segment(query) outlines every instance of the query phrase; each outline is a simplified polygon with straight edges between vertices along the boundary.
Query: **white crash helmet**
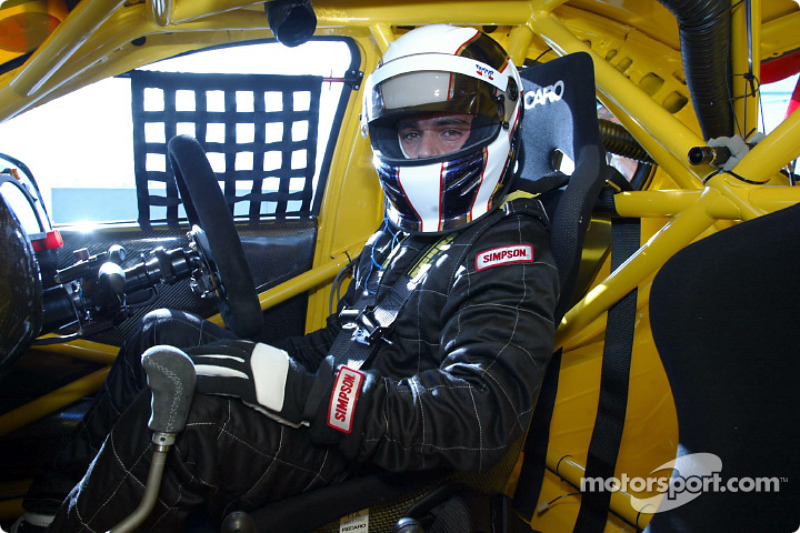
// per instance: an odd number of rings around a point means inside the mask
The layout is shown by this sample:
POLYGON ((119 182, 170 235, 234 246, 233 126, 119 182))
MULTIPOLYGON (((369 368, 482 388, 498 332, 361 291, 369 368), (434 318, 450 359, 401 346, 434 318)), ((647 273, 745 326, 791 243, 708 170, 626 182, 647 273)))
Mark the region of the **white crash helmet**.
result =
POLYGON ((387 215, 393 225, 408 232, 432 233, 449 231, 474 221, 497 206, 510 180, 515 163, 521 117, 520 78, 517 70, 502 47, 488 35, 473 28, 437 24, 414 29, 390 44, 379 65, 366 82, 361 132, 369 135, 374 155, 374 161, 387 202, 387 215), (402 152, 396 125, 400 119, 413 115, 438 112, 453 113, 468 113, 474 116, 468 141, 458 151, 441 156, 424 159, 407 159, 402 152))

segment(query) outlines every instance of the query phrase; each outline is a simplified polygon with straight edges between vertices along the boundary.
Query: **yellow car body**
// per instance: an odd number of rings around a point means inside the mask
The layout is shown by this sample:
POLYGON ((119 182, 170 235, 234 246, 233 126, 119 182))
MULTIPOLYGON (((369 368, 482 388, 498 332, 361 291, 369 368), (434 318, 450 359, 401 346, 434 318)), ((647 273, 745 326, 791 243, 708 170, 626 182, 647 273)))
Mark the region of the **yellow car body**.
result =
MULTIPOLYGON (((800 192, 784 171, 800 155, 800 114, 789 115, 745 154, 730 173, 718 172, 709 163, 691 164, 686 157, 692 148, 706 146, 684 69, 678 20, 663 3, 653 0, 457 0, 424 1, 314 0, 317 36, 346 36, 360 52, 360 71, 368 75, 392 41, 412 27, 436 22, 482 27, 505 46, 516 64, 584 51, 593 57, 598 100, 650 156, 655 169, 640 189, 614 195, 618 214, 642 220, 641 248, 622 266, 611 272, 601 218, 594 222, 583 251, 588 287, 565 316, 557 332, 556 347, 563 350, 559 386, 550 430, 544 482, 538 503, 555 502, 544 512, 535 514, 531 527, 546 532, 572 530, 579 508, 578 492, 597 411, 607 310, 634 287, 639 289, 626 423, 617 464, 617 475, 648 477, 656 467, 674 459, 680 438, 674 399, 649 325, 649 292, 655 274, 677 252, 708 235, 792 205, 800 201, 800 192)), ((0 121, 8 121, 79 88, 165 58, 209 47, 273 37, 261 2, 249 0, 83 0, 70 7, 51 0, 0 5, 0 61, 14 66, 0 74, 0 121), (11 28, 32 33, 29 41, 6 33, 11 28)), ((318 215, 318 228, 311 269, 258 294, 263 310, 303 293, 308 295, 305 330, 310 331, 325 323, 334 276, 354 257, 382 216, 382 197, 372 164, 369 144, 360 131, 361 86, 351 93, 342 121, 318 215)), ((731 3, 732 116, 737 126, 759 129, 759 100, 745 74, 758 79, 763 64, 800 50, 800 6, 791 0, 754 0, 731 3)), ((108 371, 100 368, 44 396, 0 414, 0 435, 6 436, 96 390, 108 371)), ((90 339, 30 348, 30 352, 110 363, 119 347, 90 339)), ((653 494, 614 492, 606 531, 635 531, 645 527, 653 515, 636 511, 630 499, 653 494)), ((20 494, 27 480, 0 485, 2 518, 8 520, 20 512, 20 494)), ((219 314, 210 318, 222 324, 219 314)))

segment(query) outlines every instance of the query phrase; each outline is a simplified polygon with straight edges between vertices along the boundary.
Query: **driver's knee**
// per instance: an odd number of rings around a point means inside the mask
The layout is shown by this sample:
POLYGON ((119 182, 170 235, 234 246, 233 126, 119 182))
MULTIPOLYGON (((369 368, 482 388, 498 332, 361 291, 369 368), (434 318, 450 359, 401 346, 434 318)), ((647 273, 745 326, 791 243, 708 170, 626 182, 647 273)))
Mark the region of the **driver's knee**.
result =
POLYGON ((231 332, 190 313, 166 309, 159 309, 146 314, 133 334, 123 343, 116 360, 103 386, 113 399, 113 403, 121 409, 128 404, 132 396, 146 385, 146 376, 141 364, 141 355, 153 346, 164 344, 184 349, 220 339, 234 336, 231 332))
POLYGON ((138 356, 150 347, 162 344, 171 345, 180 348, 186 348, 208 343, 224 338, 231 338, 235 337, 230 331, 190 313, 169 309, 158 309, 147 313, 142 319, 139 328, 126 342, 126 350, 134 352, 138 356))

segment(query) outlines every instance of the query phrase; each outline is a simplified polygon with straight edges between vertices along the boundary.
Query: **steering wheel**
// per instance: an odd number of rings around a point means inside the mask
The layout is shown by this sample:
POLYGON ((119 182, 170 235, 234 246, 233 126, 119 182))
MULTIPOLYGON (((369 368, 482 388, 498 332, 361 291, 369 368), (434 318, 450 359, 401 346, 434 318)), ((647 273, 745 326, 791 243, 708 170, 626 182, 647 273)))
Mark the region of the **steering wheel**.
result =
POLYGON ((233 217, 203 148, 195 138, 187 135, 178 135, 168 142, 168 151, 181 197, 190 223, 199 227, 204 235, 197 239, 202 253, 216 271, 221 287, 218 305, 223 320, 229 329, 239 337, 251 339, 257 337, 263 326, 263 318, 252 275, 249 269, 241 242, 233 222, 233 217))
POLYGON ((0 300, 3 304, 0 308, 0 379, 4 376, 14 365, 40 331, 42 323, 42 287, 38 266, 27 235, 18 218, 7 204, 5 199, 0 194, 0 247, 3 251, 3 259, 0 263, 0 300))

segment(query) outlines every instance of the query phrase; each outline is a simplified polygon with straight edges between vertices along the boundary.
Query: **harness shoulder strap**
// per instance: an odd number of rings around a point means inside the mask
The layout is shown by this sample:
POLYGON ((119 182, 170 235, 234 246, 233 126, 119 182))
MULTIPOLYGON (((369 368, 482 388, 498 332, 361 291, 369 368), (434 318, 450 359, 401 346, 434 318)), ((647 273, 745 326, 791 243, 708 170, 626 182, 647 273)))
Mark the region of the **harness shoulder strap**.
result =
MULTIPOLYGON (((352 368, 359 369, 367 363, 377 343, 384 341, 386 332, 390 330, 400 312, 420 282, 425 265, 434 264, 443 253, 455 244, 464 244, 476 241, 484 232, 506 216, 517 213, 528 214, 548 225, 547 216, 539 200, 523 196, 505 202, 501 208, 489 213, 484 221, 469 226, 463 230, 445 235, 423 251, 414 262, 412 267, 376 300, 369 298, 360 298, 352 308, 343 310, 339 315, 348 322, 338 335, 331 347, 330 354, 334 356, 335 367, 345 363, 352 368)), ((462 256, 447 262, 449 271, 439 272, 452 280, 458 267, 464 261, 462 256)), ((469 247, 465 245, 463 253, 467 253, 469 247)))
MULTIPOLYGON (((589 447, 585 474, 586 478, 611 479, 614 475, 626 417, 638 289, 634 289, 609 309, 601 369, 600 397, 597 415, 589 447)), ((604 490, 583 492, 578 516, 574 532, 603 532, 607 521, 611 496, 611 492, 604 490)), ((640 219, 612 219, 612 247, 611 268, 615 269, 631 256, 640 247, 640 219)))
MULTIPOLYGON (((589 449, 585 477, 613 478, 625 419, 633 337, 635 324, 637 291, 635 289, 609 310, 601 373, 600 403, 589 449)), ((559 348, 549 363, 524 446, 525 454, 514 498, 514 505, 529 522, 538 508, 540 513, 549 506, 548 502, 537 507, 543 481, 551 420, 557 395, 562 353, 559 348)), ((612 217, 611 268, 615 269, 640 248, 640 220, 612 217)), ((575 532, 602 531, 607 519, 610 500, 610 492, 583 493, 578 518, 575 525, 575 532)), ((614 212, 612 195, 601 195, 601 203, 607 211, 614 212)))

